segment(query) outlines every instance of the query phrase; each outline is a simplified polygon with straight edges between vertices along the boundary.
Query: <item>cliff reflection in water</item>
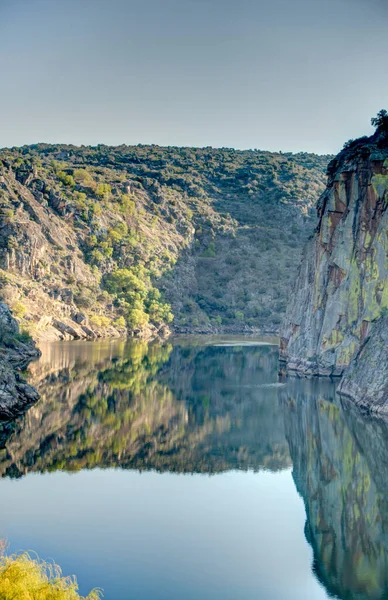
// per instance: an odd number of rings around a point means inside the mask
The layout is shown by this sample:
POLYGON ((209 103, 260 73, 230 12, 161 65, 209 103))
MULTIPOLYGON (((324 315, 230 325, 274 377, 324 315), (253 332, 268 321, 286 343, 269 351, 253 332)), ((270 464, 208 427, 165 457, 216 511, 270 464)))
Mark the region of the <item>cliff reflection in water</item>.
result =
POLYGON ((306 538, 313 548, 315 574, 331 595, 346 600, 388 599, 388 428, 386 423, 361 414, 351 404, 342 405, 335 396, 335 385, 327 381, 307 380, 295 380, 289 382, 286 389, 281 393, 283 399, 286 434, 293 463, 293 475, 296 486, 304 501, 307 515, 305 530, 306 538))
POLYGON ((305 533, 314 553, 313 570, 329 594, 345 600, 388 599, 388 425, 366 417, 350 406, 343 406, 336 396, 334 384, 320 380, 290 380, 282 387, 277 385, 278 350, 276 346, 216 344, 212 341, 180 339, 172 343, 156 344, 113 342, 52 344, 43 349, 43 358, 30 366, 31 380, 42 396, 41 401, 10 426, 3 427, 0 455, 0 473, 2 477, 20 477, 30 472, 71 471, 94 468, 153 469, 160 471, 214 473, 235 469, 269 469, 275 472, 293 466, 293 479, 306 507, 305 533))
POLYGON ((167 344, 125 343, 117 342, 52 344, 43 349, 43 358, 30 366, 32 383, 40 392, 42 399, 15 423, 14 430, 5 442, 0 459, 0 475, 18 477, 32 471, 75 470, 98 467, 112 467, 166 470, 184 472, 215 472, 233 469, 280 469, 290 466, 288 447, 285 439, 283 419, 275 388, 270 385, 276 379, 277 359, 277 346, 252 346, 216 347, 181 343, 167 344))

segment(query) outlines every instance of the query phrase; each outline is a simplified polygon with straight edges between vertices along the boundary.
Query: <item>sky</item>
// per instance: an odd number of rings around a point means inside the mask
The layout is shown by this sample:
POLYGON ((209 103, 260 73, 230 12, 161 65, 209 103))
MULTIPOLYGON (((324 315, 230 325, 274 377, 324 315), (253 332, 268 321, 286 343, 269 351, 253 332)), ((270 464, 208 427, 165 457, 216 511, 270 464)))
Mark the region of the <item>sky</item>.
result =
POLYGON ((388 0, 0 0, 0 147, 42 142, 84 144, 125 144, 153 143, 163 145, 211 146, 325 153, 336 153, 348 139, 371 133, 370 119, 382 108, 388 108, 388 0))

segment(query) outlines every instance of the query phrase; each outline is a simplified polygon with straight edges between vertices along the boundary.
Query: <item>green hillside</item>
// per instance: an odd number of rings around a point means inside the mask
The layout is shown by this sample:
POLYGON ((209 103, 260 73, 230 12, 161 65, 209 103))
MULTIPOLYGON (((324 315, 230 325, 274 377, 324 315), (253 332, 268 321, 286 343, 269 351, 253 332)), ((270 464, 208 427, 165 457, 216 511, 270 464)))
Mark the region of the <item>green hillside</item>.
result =
POLYGON ((79 337, 120 334, 127 328, 139 335, 165 331, 168 326, 179 332, 266 330, 276 331, 280 322, 305 240, 312 233, 315 222, 315 204, 324 187, 329 157, 303 153, 294 155, 253 150, 179 148, 153 146, 85 147, 40 144, 0 151, 0 270, 3 300, 9 304, 22 325, 38 338, 79 337))

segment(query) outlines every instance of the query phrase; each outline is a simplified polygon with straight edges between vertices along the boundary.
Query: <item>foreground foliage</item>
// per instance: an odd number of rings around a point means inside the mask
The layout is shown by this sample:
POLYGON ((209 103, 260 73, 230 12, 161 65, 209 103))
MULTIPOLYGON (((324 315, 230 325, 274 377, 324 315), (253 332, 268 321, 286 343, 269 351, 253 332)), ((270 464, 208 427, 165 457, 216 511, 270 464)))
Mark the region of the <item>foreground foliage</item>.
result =
POLYGON ((19 555, 4 555, 0 557, 0 600, 100 600, 101 594, 96 590, 92 591, 85 599, 78 594, 78 585, 74 577, 63 577, 60 569, 57 565, 41 561, 27 553, 19 555))

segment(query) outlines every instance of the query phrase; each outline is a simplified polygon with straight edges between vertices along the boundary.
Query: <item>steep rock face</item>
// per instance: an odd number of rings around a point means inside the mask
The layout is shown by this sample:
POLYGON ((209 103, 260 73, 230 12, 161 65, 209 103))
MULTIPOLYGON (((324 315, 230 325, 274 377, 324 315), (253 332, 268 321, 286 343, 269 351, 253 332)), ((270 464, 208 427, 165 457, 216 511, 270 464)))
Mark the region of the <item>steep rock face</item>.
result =
POLYGON ((80 312, 74 301, 74 290, 69 283, 76 280, 84 290, 97 285, 98 278, 84 261, 75 233, 65 220, 47 210, 27 186, 19 182, 12 171, 3 169, 0 178, 0 199, 6 199, 11 208, 0 211, 0 250, 1 298, 13 308, 18 317, 23 318, 23 327, 31 331, 36 339, 78 339, 120 335, 120 331, 111 326, 102 332, 87 320, 78 324, 76 319, 80 312))
POLYGON ((388 307, 388 150, 386 138, 382 140, 377 134, 371 138, 362 139, 348 145, 329 166, 328 187, 318 203, 319 222, 315 235, 306 246, 293 297, 287 311, 285 322, 281 334, 281 358, 289 371, 297 371, 311 375, 341 375, 370 333, 372 323, 380 317, 388 307))
POLYGON ((384 316, 375 324, 372 330, 371 335, 365 342, 360 351, 353 360, 340 383, 339 388, 339 392, 343 395, 353 398, 360 407, 368 409, 373 406, 373 412, 384 413, 388 413, 388 316, 384 316))
POLYGON ((39 357, 39 352, 34 345, 23 340, 19 333, 19 329, 17 324, 6 305, 0 303, 0 419, 6 419, 14 417, 34 402, 39 399, 39 395, 32 386, 28 385, 20 375, 17 369, 25 366, 34 358, 39 357))

